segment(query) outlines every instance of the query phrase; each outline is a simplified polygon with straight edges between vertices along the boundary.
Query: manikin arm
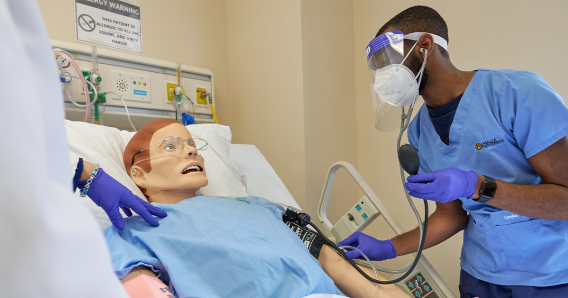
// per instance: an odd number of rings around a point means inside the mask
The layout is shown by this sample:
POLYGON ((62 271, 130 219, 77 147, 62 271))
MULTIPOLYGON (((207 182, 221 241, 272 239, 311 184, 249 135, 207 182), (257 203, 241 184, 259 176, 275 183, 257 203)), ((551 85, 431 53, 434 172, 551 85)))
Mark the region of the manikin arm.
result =
MULTIPOLYGON (((324 245, 321 250, 318 261, 321 263, 323 269, 334 281, 337 287, 345 294, 349 297, 354 298, 375 297, 376 285, 369 281, 361 275, 346 261, 342 258, 332 249, 328 246, 324 245)), ((132 298, 172 298, 174 297, 167 286, 157 278, 153 271, 144 266, 140 266, 135 268, 121 280, 125 289, 132 298)), ((394 285, 379 285, 379 292, 378 297, 400 298, 405 297, 409 296, 394 285)), ((374 276, 374 272, 367 268, 361 267, 369 276, 374 276)), ((386 280, 382 276, 378 276, 380 280, 386 280)))
MULTIPOLYGON (((332 278, 341 292, 347 296, 352 298, 375 297, 376 284, 369 281, 358 272, 345 260, 331 248, 325 244, 320 251, 318 260, 326 274, 332 278)), ((394 285, 379 285, 379 290, 378 297, 387 297, 389 298, 410 297, 394 285)), ((360 268, 373 278, 376 274, 370 269, 362 267, 360 268)), ((386 280, 386 279, 379 275, 379 280, 386 280)))
POLYGON ((158 279, 154 272, 148 269, 148 267, 142 266, 136 267, 121 280, 125 289, 131 298, 174 298, 173 294, 169 290, 169 289, 162 281, 158 279))

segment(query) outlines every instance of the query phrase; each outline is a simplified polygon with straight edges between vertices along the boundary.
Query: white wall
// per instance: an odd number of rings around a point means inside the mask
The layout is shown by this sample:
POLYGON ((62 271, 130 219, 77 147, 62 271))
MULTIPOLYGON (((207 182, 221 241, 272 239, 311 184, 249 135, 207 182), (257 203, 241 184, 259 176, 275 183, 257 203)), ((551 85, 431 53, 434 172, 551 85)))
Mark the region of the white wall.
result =
MULTIPOLYGON (((302 5, 302 37, 303 59, 305 140, 306 160, 306 211, 316 220, 317 207, 328 169, 334 163, 341 160, 357 165, 357 152, 356 117, 354 89, 352 1, 319 1, 303 0, 302 5)), ((341 170, 335 180, 330 199, 329 219, 334 223, 359 199, 356 184, 341 170)))
POLYGON ((255 144, 266 157, 301 206, 305 208, 305 192, 306 186, 305 175, 305 152, 304 125, 301 23, 301 1, 227 1, 228 50, 231 87, 233 122, 232 129, 235 143, 255 144))

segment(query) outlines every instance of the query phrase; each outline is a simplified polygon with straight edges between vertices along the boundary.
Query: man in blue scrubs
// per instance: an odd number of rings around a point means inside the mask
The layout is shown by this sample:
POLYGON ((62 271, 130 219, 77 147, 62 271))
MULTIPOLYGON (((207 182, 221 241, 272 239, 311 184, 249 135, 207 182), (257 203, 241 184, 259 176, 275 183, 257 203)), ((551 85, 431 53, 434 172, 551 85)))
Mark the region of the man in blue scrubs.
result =
MULTIPOLYGON (((461 71, 452 64, 447 51, 448 30, 445 22, 435 10, 420 5, 403 11, 388 22, 379 31, 376 37, 389 32, 399 32, 404 35, 404 63, 417 77, 427 54, 427 60, 418 89, 425 102, 408 128, 408 142, 418 150, 421 165, 418 175, 409 176, 405 185, 412 196, 437 202, 437 209, 429 218, 425 248, 437 245, 465 228, 461 260, 460 297, 568 297, 568 137, 568 110, 562 99, 541 76, 529 71, 479 69, 475 71, 461 71), (415 39, 406 38, 414 32, 420 33, 415 39)), ((384 242, 358 232, 343 241, 341 245, 355 245, 374 260, 383 260, 416 252, 420 232, 416 229, 384 242)), ((350 252, 350 257, 359 257, 358 253, 350 252)))

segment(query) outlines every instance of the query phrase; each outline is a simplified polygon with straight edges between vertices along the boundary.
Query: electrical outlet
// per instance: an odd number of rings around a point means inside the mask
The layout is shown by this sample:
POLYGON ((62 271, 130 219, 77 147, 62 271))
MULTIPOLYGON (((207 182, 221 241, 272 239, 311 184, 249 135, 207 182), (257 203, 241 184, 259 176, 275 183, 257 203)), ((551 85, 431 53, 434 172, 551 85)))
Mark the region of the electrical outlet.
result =
POLYGON ((176 98, 175 97, 173 93, 174 90, 178 83, 166 82, 166 91, 167 97, 166 95, 167 101, 172 101, 176 98))
POLYGON ((207 92, 206 88, 202 87, 196 87, 196 100, 197 104, 203 105, 207 105, 208 103, 207 97, 204 96, 207 92))

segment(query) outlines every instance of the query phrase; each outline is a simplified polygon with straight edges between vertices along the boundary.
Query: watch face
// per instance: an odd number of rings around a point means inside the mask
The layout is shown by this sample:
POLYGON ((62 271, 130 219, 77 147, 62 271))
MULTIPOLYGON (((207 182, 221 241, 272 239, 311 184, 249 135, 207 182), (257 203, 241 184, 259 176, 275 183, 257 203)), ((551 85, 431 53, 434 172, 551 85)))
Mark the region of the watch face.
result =
POLYGON ((484 182, 482 190, 481 195, 482 196, 493 198, 495 194, 497 186, 495 184, 491 183, 487 183, 487 182, 488 181, 484 182))

